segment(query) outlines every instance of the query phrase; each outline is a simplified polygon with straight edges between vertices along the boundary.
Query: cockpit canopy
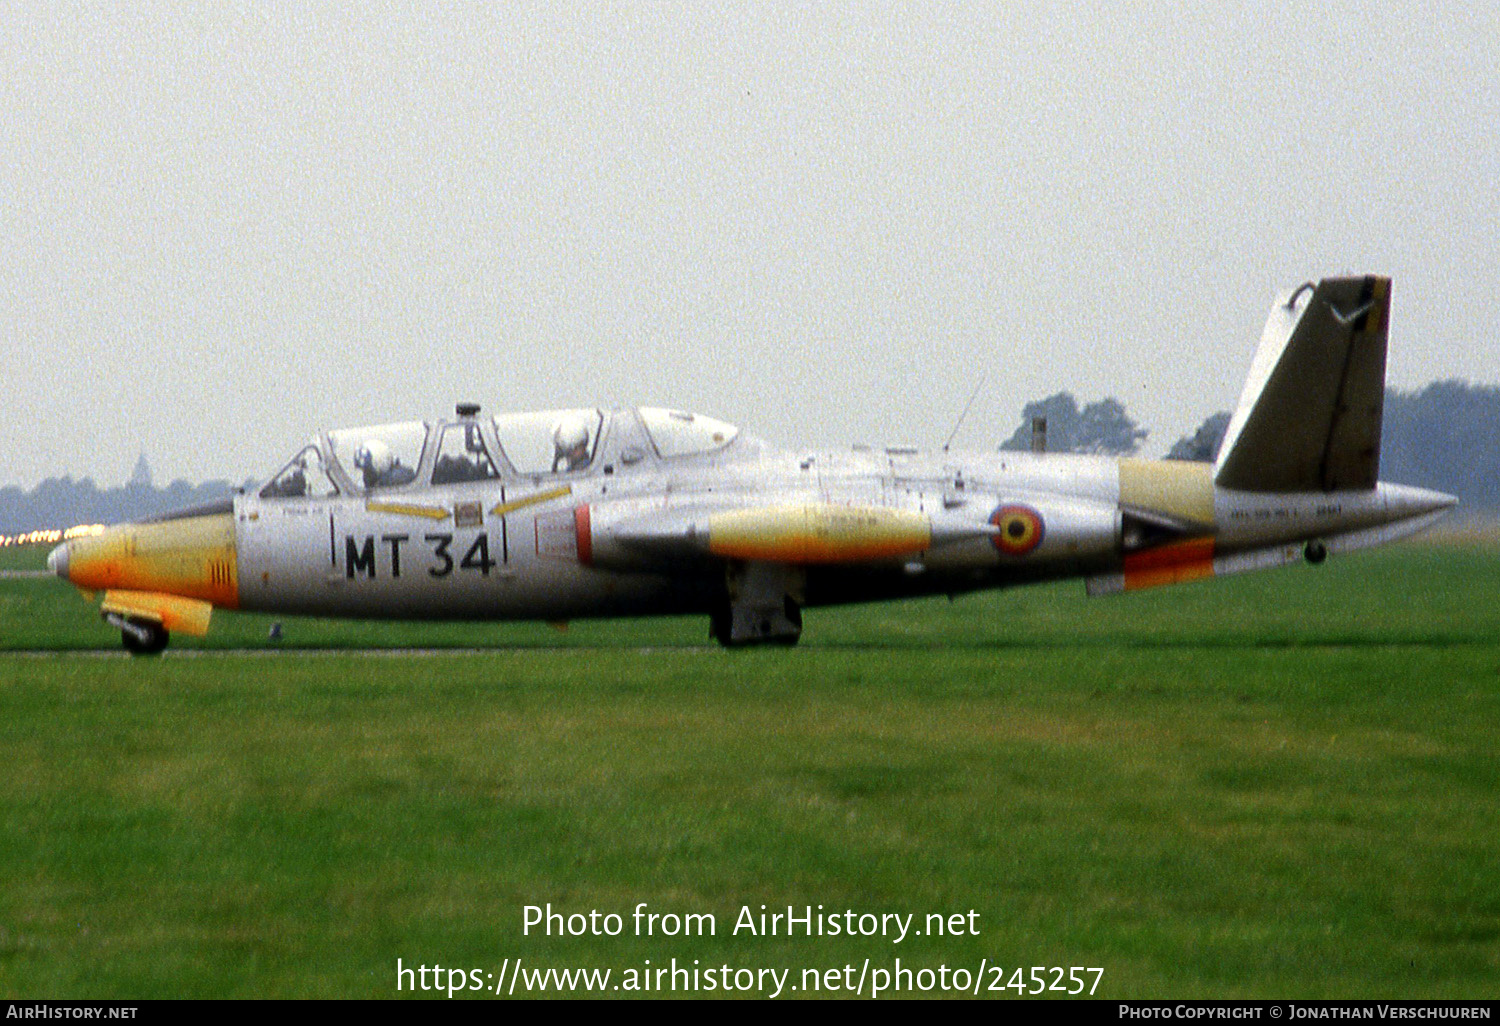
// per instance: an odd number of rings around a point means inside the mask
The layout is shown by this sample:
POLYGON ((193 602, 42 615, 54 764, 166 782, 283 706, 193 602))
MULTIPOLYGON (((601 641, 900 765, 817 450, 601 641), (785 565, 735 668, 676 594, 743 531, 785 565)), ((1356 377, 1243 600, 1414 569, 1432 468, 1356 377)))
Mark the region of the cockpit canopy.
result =
POLYGON ((522 475, 534 475, 575 472, 587 469, 592 462, 604 419, 602 411, 590 409, 572 409, 499 415, 492 419, 501 451, 515 472, 522 475))
POLYGON ((482 420, 463 407, 458 418, 430 423, 419 421, 334 430, 309 442, 259 493, 261 498, 322 498, 345 492, 358 494, 413 485, 451 485, 519 477, 534 478, 585 473, 602 465, 612 472, 614 462, 629 466, 651 457, 668 461, 715 453, 731 445, 740 434, 735 426, 714 418, 664 408, 644 407, 611 411, 586 408, 503 414, 482 420))
POLYGON ((293 457, 291 461, 262 488, 259 494, 261 498, 323 498, 338 494, 338 489, 326 471, 319 439, 315 437, 293 457))
POLYGON ((366 491, 409 484, 416 479, 428 431, 424 422, 408 422, 372 427, 337 430, 328 432, 332 456, 348 473, 357 489, 366 491))
POLYGON ((738 428, 723 421, 700 415, 662 408, 640 407, 637 412, 659 455, 664 459, 701 454, 718 450, 730 444, 738 434, 738 428))

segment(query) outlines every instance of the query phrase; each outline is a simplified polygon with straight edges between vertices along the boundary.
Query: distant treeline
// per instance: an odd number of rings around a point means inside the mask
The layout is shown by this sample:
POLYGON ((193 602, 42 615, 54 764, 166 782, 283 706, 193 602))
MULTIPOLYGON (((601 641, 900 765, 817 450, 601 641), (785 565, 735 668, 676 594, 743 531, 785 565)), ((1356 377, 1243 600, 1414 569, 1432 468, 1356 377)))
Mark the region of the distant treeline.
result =
POLYGON ((79 524, 102 523, 107 524, 140 519, 177 509, 223 499, 232 495, 235 486, 226 480, 213 480, 195 486, 179 479, 164 488, 155 488, 147 482, 136 481, 120 487, 101 489, 88 477, 75 481, 70 477, 46 479, 29 493, 16 486, 0 487, 0 534, 11 534, 46 528, 65 528, 79 524))
MULTIPOLYGON (((1382 480, 1440 490, 1458 496, 1466 510, 1500 513, 1500 387, 1476 385, 1449 379, 1409 392, 1388 388, 1385 395, 1380 474, 1382 480)), ((1124 455, 1136 452, 1147 433, 1128 416, 1122 403, 1110 398, 1081 407, 1071 394, 1064 392, 1025 405, 1019 427, 1000 448, 1019 451, 1030 448, 1033 418, 1047 418, 1047 450, 1124 455)), ((1226 410, 1208 416, 1192 435, 1180 438, 1167 454, 1169 459, 1214 461, 1232 415, 1226 410)))
POLYGON ((1500 511, 1500 387, 1470 385, 1464 381, 1440 381, 1413 392, 1387 391, 1381 454, 1381 477, 1395 482, 1436 489, 1456 495, 1469 510, 1500 511))
MULTIPOLYGON (((1411 392, 1386 390, 1380 473, 1383 480, 1441 490, 1458 496, 1467 510, 1500 513, 1500 388, 1452 380, 1437 382, 1411 392)), ((29 492, 14 486, 0 488, 0 534, 93 523, 114 523, 137 519, 231 496, 235 485, 218 479, 194 486, 179 480, 164 488, 153 487, 143 458, 129 485, 100 490, 91 479, 49 478, 29 492)), ((1033 417, 1048 418, 1047 450, 1123 455, 1135 452, 1148 434, 1130 418, 1123 404, 1111 397, 1080 407, 1072 395, 1064 392, 1025 405, 1019 426, 1001 449, 1029 449, 1033 417)), ((1167 455, 1173 459, 1214 460, 1231 416, 1225 411, 1206 418, 1194 434, 1180 438, 1167 455)))
MULTIPOLYGON (((1457 496, 1466 511, 1500 512, 1500 387, 1476 385, 1449 379, 1409 392, 1388 388, 1385 395, 1380 464, 1381 480, 1440 490, 1457 496)), ((1170 450, 1168 459, 1215 460, 1231 416, 1226 410, 1207 418, 1192 436, 1181 438, 1170 450)))

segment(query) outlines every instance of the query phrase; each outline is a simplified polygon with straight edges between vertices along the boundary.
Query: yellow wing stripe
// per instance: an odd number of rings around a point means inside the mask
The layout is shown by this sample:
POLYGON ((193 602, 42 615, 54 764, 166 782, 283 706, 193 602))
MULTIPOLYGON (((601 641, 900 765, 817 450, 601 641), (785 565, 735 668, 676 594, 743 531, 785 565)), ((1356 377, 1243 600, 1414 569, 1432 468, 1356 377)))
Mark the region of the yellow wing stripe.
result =
POLYGON ((447 520, 450 514, 445 508, 411 504, 372 501, 365 504, 368 512, 385 513, 398 515, 419 517, 436 521, 447 520))
POLYGON ((566 496, 571 494, 571 485, 565 485, 499 504, 490 510, 490 515, 503 515, 554 499, 566 496))

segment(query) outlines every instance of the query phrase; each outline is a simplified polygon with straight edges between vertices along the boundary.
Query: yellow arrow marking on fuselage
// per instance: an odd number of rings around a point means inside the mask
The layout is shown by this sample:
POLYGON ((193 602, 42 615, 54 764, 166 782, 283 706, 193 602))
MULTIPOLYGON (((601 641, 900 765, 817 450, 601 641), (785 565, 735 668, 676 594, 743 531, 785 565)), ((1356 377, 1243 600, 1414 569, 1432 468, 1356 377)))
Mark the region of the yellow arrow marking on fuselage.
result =
POLYGON ((563 497, 571 494, 571 485, 564 485, 559 487, 536 493, 507 502, 502 502, 490 510, 490 515, 503 515, 557 498, 563 497))
POLYGON ((419 517, 436 521, 445 520, 450 516, 449 512, 445 508, 410 504, 382 502, 367 502, 366 507, 367 511, 419 517))

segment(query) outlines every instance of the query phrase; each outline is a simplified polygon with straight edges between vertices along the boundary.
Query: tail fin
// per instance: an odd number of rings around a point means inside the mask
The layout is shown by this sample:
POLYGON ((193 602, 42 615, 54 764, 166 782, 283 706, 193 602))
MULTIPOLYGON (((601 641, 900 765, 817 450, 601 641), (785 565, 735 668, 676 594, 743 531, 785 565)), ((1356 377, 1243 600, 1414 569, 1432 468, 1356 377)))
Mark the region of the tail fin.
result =
POLYGON ((1377 484, 1390 295, 1389 277, 1326 278, 1314 286, 1309 283, 1278 299, 1271 312, 1236 412, 1229 425, 1215 470, 1215 483, 1224 488, 1263 492, 1298 492, 1372 489, 1377 484))

